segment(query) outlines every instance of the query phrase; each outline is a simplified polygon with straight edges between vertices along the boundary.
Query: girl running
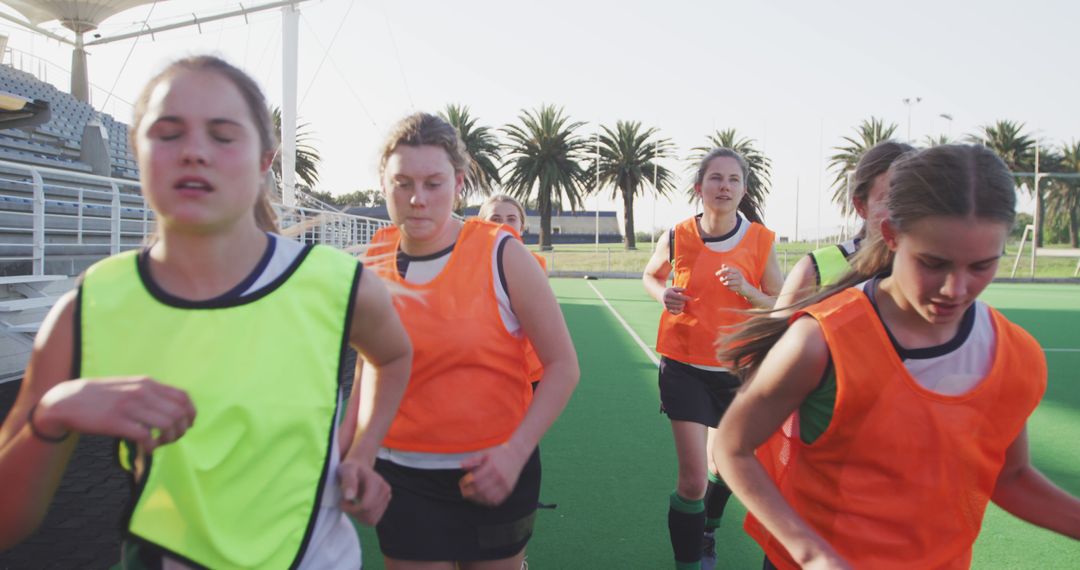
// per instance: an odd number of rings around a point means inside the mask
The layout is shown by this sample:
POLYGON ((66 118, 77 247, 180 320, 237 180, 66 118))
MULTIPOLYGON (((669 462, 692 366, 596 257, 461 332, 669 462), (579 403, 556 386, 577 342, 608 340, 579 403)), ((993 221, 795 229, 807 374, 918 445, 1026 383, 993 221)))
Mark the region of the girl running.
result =
POLYGON ((880 233, 855 256, 853 274, 799 305, 791 320, 761 316, 732 338, 723 356, 745 366, 752 378, 722 421, 715 447, 724 478, 752 514, 745 527, 766 552, 766 568, 967 568, 987 503, 991 500, 1007 511, 1038 526, 1080 539, 1080 501, 1053 485, 1030 462, 1025 424, 1045 390, 1047 369, 1041 348, 1030 335, 976 298, 992 280, 1015 214, 1015 187, 1006 165, 984 146, 938 146, 903 157, 892 166, 887 218, 880 233), (797 419, 779 427, 797 410, 797 419))
POLYGON ((343 510, 372 525, 379 519, 389 499, 389 487, 373 469, 376 452, 401 399, 411 364, 411 346, 382 283, 349 255, 327 247, 302 245, 277 236, 264 182, 275 152, 274 131, 264 98, 255 82, 240 70, 214 57, 195 57, 174 62, 147 84, 136 104, 132 132, 144 194, 158 221, 157 238, 145 250, 122 253, 97 263, 84 274, 78 289, 60 299, 41 328, 18 399, 0 431, 0 549, 28 535, 42 520, 80 433, 122 437, 121 462, 134 473, 135 492, 125 527, 122 567, 209 568, 359 568, 359 542, 343 510), (346 344, 352 344, 367 362, 370 379, 363 387, 367 404, 343 459, 334 441, 341 400, 339 381, 346 344))
POLYGON ((659 371, 661 407, 671 421, 678 460, 678 484, 670 499, 668 526, 677 569, 711 568, 716 562, 714 535, 731 492, 722 481, 709 443, 739 384, 730 363, 716 358, 715 338, 723 329, 745 321, 749 309, 771 309, 783 282, 774 247, 775 234, 761 225, 759 216, 746 194, 747 164, 741 155, 727 148, 717 148, 710 152, 699 165, 694 187, 704 211, 671 229, 666 240, 660 239, 642 277, 646 289, 665 309, 661 316, 656 350, 662 355, 659 371), (674 269, 673 286, 667 287, 667 279, 674 269))
POLYGON ((776 304, 778 308, 787 307, 811 295, 821 287, 830 285, 844 276, 851 268, 849 259, 861 245, 879 234, 881 221, 887 216, 886 203, 889 187, 887 172, 890 165, 902 155, 915 149, 910 145, 893 141, 884 141, 867 150, 858 162, 853 177, 853 186, 850 198, 856 214, 866 222, 854 238, 840 244, 826 246, 813 251, 796 263, 786 278, 776 304))
MULTIPOLYGON (((524 234, 526 214, 523 206, 514 198, 505 194, 497 194, 490 197, 481 205, 478 215, 480 219, 510 227, 520 237, 524 234)), ((535 351, 530 342, 526 342, 525 346, 526 356, 525 355, 529 381, 533 383, 537 382, 543 377, 543 368, 535 351)), ((530 252, 542 268, 546 272, 546 258, 535 252, 530 252)))
POLYGON ((461 190, 469 159, 455 129, 437 116, 419 112, 397 123, 385 145, 380 164, 381 180, 394 226, 379 231, 368 251, 382 275, 416 294, 400 297, 396 307, 416 350, 409 386, 375 465, 393 488, 393 498, 377 530, 388 569, 519 569, 532 531, 540 484, 539 440, 564 408, 579 378, 577 360, 562 314, 541 268, 521 242, 502 226, 479 220, 461 222, 451 217, 453 204, 461 190), (534 396, 522 365, 522 338, 531 339, 545 373, 534 396))

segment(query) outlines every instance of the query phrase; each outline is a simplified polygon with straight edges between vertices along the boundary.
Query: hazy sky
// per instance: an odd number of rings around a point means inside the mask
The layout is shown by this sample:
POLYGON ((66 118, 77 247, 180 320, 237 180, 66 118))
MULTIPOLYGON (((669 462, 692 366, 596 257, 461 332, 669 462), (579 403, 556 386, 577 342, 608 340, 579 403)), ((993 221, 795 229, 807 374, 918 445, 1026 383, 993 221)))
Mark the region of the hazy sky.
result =
MULTIPOLYGON (((466 104, 483 123, 496 127, 515 121, 520 111, 546 103, 561 105, 572 119, 586 122, 580 133, 590 137, 597 124, 612 125, 617 119, 635 120, 657 128, 677 145, 679 158, 668 165, 683 173, 686 154, 717 129, 733 128, 756 141, 772 161, 772 191, 766 203, 766 224, 791 237, 796 227, 796 184, 799 190, 798 235, 813 238, 819 225, 829 232, 842 221, 829 199, 833 174, 826 170, 827 157, 859 121, 873 115, 898 124, 897 137, 912 139, 946 133, 958 138, 1000 118, 1020 121, 1048 145, 1080 138, 1080 76, 1074 68, 1078 2, 957 2, 723 1, 454 1, 315 0, 301 5, 298 99, 300 120, 309 124, 323 158, 319 190, 340 193, 375 187, 378 145, 392 123, 413 110, 437 111, 452 102, 466 104), (903 98, 922 98, 909 108, 903 98)), ((195 53, 217 53, 250 71, 261 83, 274 103, 281 100, 281 15, 277 9, 257 15, 180 30, 88 49, 94 103, 126 121, 131 118, 129 104, 149 76, 172 58, 195 53)), ((148 21, 153 26, 239 8, 236 1, 173 0, 156 3, 148 21)), ((0 20, 10 46, 69 68, 69 49, 0 20)), ((666 227, 693 212, 681 194, 656 204, 656 227, 666 227)), ((134 29, 148 17, 149 5, 113 16, 99 31, 106 36, 134 29)), ((635 209, 639 230, 652 226, 653 200, 645 197, 635 209)), ((64 71, 50 66, 49 80, 67 89, 64 71)), ((606 190, 600 207, 614 208, 606 190)))

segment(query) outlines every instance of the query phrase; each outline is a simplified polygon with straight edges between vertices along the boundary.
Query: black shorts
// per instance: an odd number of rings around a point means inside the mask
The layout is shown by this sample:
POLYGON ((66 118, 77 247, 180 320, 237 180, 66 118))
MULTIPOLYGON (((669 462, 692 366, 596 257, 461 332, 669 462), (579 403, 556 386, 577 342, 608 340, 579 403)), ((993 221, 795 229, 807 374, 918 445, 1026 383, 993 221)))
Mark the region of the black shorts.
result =
POLYGON ((659 367, 659 386, 662 412, 667 414, 671 420, 693 422, 716 428, 731 403, 741 384, 737 376, 729 372, 703 370, 682 362, 662 357, 659 367))
POLYGON ((514 556, 523 550, 531 537, 539 498, 541 471, 539 451, 535 450, 526 463, 516 486, 504 503, 496 507, 486 507, 463 499, 458 483, 465 471, 458 469, 421 469, 406 467, 381 459, 376 461, 375 468, 393 488, 391 501, 376 529, 382 553, 389 558, 414 561, 476 561, 505 559, 514 556))

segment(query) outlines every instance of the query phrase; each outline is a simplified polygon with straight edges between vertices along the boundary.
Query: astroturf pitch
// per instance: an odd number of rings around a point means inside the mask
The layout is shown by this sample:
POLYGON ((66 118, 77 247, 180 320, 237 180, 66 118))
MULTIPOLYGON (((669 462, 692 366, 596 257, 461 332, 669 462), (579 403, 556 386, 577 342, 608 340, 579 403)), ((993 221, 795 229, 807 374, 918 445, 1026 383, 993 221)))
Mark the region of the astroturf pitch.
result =
MULTIPOLYGON (((558 297, 577 350, 582 379, 568 407, 542 442, 543 473, 542 502, 557 504, 557 508, 540 510, 528 555, 530 570, 596 568, 664 569, 673 567, 666 525, 668 497, 676 482, 675 456, 669 422, 659 413, 655 363, 625 327, 635 332, 650 351, 654 344, 660 306, 646 295, 639 280, 597 280, 552 279, 551 284, 558 297)), ((1080 285, 994 284, 982 298, 1033 334, 1046 350, 1050 384, 1043 401, 1028 424, 1033 463, 1053 481, 1075 495, 1080 495, 1080 285)), ((1080 543, 1021 522, 991 504, 975 549, 973 568, 1045 569, 1050 568, 1080 568, 1080 543)), ((760 569, 763 554, 741 529, 745 511, 733 498, 718 532, 719 568, 760 569)), ((384 568, 373 531, 361 530, 367 570, 384 568)))

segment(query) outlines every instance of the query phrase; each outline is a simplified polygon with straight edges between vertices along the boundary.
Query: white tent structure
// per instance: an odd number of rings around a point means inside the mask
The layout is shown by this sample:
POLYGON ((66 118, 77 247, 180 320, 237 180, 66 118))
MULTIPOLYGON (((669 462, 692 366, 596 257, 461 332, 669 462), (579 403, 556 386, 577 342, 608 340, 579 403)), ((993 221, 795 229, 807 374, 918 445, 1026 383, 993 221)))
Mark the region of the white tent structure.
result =
POLYGON ((2 0, 5 4, 25 17, 25 21, 0 12, 1 17, 55 40, 73 46, 70 93, 78 100, 89 103, 89 82, 86 47, 124 40, 165 31, 233 17, 245 17, 249 14, 276 8, 282 8, 283 68, 282 127, 282 203, 287 206, 295 206, 295 153, 297 90, 297 64, 299 12, 297 6, 307 0, 282 0, 264 3, 248 8, 240 4, 238 9, 205 16, 193 15, 191 20, 152 28, 148 22, 141 31, 97 39, 85 43, 85 34, 94 30, 108 18, 128 9, 169 0, 2 0), (40 24, 56 20, 75 34, 72 39, 42 28, 40 24))

